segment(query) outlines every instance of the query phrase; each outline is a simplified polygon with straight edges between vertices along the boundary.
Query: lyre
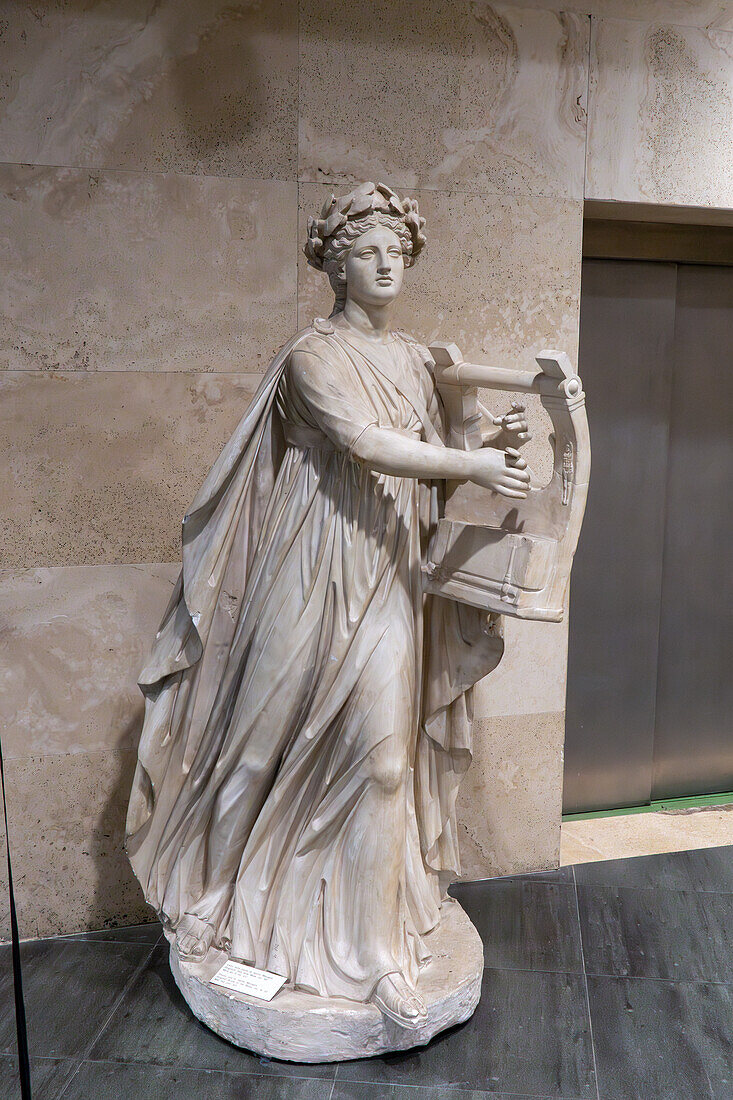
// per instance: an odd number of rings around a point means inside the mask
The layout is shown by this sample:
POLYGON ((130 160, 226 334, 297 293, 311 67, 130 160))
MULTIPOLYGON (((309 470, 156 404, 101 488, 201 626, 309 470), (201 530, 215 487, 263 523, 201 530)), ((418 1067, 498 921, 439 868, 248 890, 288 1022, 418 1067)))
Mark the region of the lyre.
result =
POLYGON ((431 539, 425 571, 427 591, 491 611, 523 618, 551 621, 562 620, 571 567, 584 514, 590 471, 590 443, 582 384, 565 353, 548 349, 536 357, 537 369, 523 371, 465 363, 456 344, 439 342, 429 348, 435 363, 435 380, 446 410, 451 445, 471 450, 482 445, 478 388, 538 394, 552 421, 554 456, 553 474, 547 486, 531 487, 526 499, 516 501, 470 482, 448 483, 444 512, 431 539))

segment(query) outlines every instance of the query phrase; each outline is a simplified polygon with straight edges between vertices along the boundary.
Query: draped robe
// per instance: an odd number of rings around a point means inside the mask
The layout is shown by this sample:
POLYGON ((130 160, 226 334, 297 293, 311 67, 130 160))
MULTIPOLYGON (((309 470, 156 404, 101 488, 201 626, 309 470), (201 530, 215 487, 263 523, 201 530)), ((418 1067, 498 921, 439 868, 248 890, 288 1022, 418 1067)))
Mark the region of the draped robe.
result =
POLYGON ((445 887, 459 871, 455 810, 456 791, 471 759, 471 688, 500 661, 503 641, 478 610, 422 593, 421 572, 430 525, 437 517, 438 484, 376 473, 353 453, 362 432, 372 424, 441 445, 445 431, 427 350, 401 333, 379 343, 338 324, 320 320, 298 334, 272 362, 247 412, 204 483, 183 524, 183 569, 140 681, 145 697, 145 718, 128 815, 127 847, 132 866, 171 940, 182 917, 191 913, 215 928, 214 944, 235 958, 284 975, 292 987, 364 1001, 384 974, 400 971, 413 987, 428 956, 422 937, 438 924, 445 887), (295 347, 308 352, 307 365, 296 370, 290 356, 295 347))

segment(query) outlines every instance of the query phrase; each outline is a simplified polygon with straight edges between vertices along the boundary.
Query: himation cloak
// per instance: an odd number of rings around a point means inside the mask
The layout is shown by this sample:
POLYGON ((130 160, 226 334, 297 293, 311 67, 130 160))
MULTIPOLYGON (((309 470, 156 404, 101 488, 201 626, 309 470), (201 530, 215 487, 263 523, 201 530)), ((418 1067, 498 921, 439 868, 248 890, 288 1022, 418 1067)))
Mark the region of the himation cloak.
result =
POLYGON ((147 703, 128 820, 128 851, 134 869, 170 940, 193 927, 235 959, 285 975, 294 988, 365 1001, 381 977, 399 970, 412 986, 428 956, 422 939, 438 922, 446 885, 459 871, 455 808, 457 788, 471 760, 471 687, 501 659, 502 640, 485 613, 423 593, 422 570, 429 533, 440 506, 439 484, 375 473, 353 456, 353 446, 367 426, 378 425, 436 444, 446 438, 428 350, 398 332, 380 342, 320 319, 297 335, 272 362, 249 409, 209 474, 183 523, 183 569, 140 681, 147 703), (294 347, 307 350, 314 369, 295 373, 289 360, 294 347))

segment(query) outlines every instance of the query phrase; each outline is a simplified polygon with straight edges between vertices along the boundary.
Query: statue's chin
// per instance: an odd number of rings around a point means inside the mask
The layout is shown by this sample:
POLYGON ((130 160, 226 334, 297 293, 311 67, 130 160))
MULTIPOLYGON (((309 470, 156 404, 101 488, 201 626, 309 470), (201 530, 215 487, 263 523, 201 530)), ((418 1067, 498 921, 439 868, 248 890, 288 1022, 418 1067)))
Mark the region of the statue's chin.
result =
POLYGON ((401 287, 393 283, 388 285, 382 285, 376 284, 359 294, 348 295, 356 304, 365 308, 384 307, 394 302, 400 293, 401 287))

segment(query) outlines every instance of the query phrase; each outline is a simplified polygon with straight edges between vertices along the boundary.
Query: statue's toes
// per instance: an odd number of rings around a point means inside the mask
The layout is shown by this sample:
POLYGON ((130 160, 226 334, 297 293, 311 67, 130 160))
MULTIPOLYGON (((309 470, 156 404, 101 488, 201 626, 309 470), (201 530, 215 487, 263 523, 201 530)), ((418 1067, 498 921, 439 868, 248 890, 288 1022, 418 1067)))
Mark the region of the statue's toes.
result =
POLYGON ((185 935, 178 937, 176 943, 179 954, 187 956, 191 954, 192 949, 197 941, 195 937, 191 935, 185 935))
POLYGON ((420 998, 415 994, 410 994, 400 998, 400 1008, 401 1014, 410 1019, 414 1020, 418 1020, 426 1016, 426 1010, 424 1005, 420 998))
POLYGON ((415 994, 410 990, 401 974, 395 973, 382 978, 376 988, 372 998, 383 1013, 402 1026, 412 1028, 420 1027, 427 1018, 427 1011, 420 997, 415 994))
POLYGON ((206 957, 213 943, 215 932, 212 926, 198 922, 202 930, 200 935, 193 932, 182 933, 177 939, 177 945, 179 954, 195 961, 201 961, 206 957))
POLYGON ((192 934, 186 934, 177 941, 178 950, 179 954, 191 959, 199 960, 205 957, 207 950, 206 945, 198 938, 192 934))

